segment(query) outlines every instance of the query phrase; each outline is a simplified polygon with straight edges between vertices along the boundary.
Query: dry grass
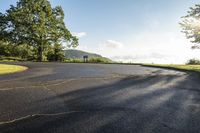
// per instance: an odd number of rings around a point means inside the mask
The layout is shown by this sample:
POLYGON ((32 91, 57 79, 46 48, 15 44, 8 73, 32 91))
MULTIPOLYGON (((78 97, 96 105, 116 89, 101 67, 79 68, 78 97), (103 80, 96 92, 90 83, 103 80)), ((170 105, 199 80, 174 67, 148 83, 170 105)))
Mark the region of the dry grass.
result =
POLYGON ((22 71, 27 70, 27 67, 24 66, 12 65, 0 64, 0 75, 3 74, 13 73, 22 71))

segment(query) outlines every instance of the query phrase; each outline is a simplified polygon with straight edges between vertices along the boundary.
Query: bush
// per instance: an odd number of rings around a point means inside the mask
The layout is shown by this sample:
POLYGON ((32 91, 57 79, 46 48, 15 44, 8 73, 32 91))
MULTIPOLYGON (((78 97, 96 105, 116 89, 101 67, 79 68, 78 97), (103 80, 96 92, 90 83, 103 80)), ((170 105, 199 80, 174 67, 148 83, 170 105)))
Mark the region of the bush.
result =
MULTIPOLYGON (((98 57, 96 58, 95 56, 94 58, 90 58, 88 59, 88 63, 112 63, 112 61, 106 58, 102 57, 98 57)), ((74 63, 82 63, 85 61, 83 59, 77 58, 72 59, 74 58, 69 58, 65 60, 65 62, 74 63)))
POLYGON ((18 57, 12 57, 0 56, 0 61, 24 61, 22 58, 18 57))
POLYGON ((88 62, 93 63, 111 63, 112 61, 106 58, 102 57, 99 57, 95 58, 89 58, 88 62))
POLYGON ((200 65, 200 60, 196 59, 191 59, 185 64, 190 65, 200 65))
POLYGON ((83 61, 83 60, 76 58, 75 59, 69 58, 71 59, 67 59, 63 62, 74 63, 82 63, 83 61))

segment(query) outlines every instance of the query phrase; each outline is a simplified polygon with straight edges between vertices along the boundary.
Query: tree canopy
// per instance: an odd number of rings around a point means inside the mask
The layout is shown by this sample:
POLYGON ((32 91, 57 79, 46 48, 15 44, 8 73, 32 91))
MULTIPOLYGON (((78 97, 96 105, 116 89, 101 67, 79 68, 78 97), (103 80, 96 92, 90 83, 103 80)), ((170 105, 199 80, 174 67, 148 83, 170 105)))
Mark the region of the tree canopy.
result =
POLYGON ((195 6, 190 8, 190 10, 189 10, 187 15, 182 17, 183 19, 183 21, 179 24, 181 25, 183 29, 182 32, 185 33, 186 37, 193 43, 195 44, 191 47, 194 48, 198 48, 199 50, 200 46, 200 18, 200 5, 198 4, 196 5, 195 6))
POLYGON ((59 56, 62 52, 62 48, 63 50, 62 44, 66 44, 69 47, 76 47, 78 44, 78 39, 70 33, 66 26, 64 22, 64 12, 61 6, 56 6, 58 7, 53 8, 48 0, 19 0, 16 6, 11 5, 10 9, 7 10, 5 14, 0 13, 0 40, 8 43, 15 46, 24 45, 28 45, 27 49, 28 48, 33 50, 37 56, 37 61, 43 61, 48 59, 49 53, 53 56, 51 59, 57 60, 60 58, 56 56, 59 56))

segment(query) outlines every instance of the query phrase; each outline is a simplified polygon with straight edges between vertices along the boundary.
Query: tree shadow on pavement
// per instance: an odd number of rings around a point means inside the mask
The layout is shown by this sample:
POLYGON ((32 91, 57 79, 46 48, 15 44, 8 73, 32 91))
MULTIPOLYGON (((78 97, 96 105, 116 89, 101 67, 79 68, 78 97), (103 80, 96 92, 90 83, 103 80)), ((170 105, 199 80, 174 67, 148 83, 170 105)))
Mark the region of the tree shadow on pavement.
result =
POLYGON ((63 113, 51 115, 39 115, 33 116, 14 122, 0 125, 0 132, 3 133, 48 133, 134 133, 190 133, 188 132, 197 133, 200 131, 200 94, 199 83, 190 75, 148 75, 144 76, 134 76, 126 77, 120 80, 111 83, 93 87, 80 88, 75 90, 67 90, 66 86, 66 92, 57 92, 57 96, 44 99, 49 101, 58 98, 63 99, 65 105, 68 110, 63 111, 63 113))

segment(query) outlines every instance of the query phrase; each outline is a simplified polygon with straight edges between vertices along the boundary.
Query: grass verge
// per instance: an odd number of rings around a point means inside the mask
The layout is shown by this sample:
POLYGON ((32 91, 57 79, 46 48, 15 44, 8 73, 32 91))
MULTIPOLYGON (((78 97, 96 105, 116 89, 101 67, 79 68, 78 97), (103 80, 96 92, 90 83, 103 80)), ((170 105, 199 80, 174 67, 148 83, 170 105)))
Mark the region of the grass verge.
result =
POLYGON ((190 72, 188 71, 192 72, 196 72, 200 73, 200 65, 176 65, 172 64, 174 65, 170 64, 169 65, 167 64, 168 65, 160 64, 143 64, 143 66, 157 67, 162 68, 174 69, 175 70, 186 71, 190 72))
POLYGON ((0 75, 5 74, 7 74, 11 73, 20 72, 28 69, 28 68, 24 66, 12 65, 0 64, 0 75))

